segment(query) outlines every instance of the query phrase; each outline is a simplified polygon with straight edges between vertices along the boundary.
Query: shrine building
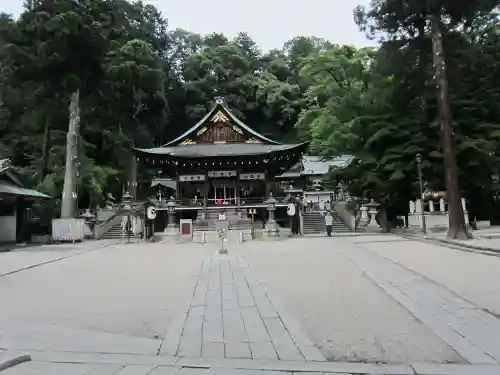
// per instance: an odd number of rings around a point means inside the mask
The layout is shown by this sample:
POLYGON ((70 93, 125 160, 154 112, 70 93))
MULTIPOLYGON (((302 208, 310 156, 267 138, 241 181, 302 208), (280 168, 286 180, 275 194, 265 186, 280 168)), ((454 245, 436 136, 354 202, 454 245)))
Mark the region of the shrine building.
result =
POLYGON ((161 147, 144 149, 135 148, 133 152, 139 164, 152 170, 160 172, 163 179, 170 181, 170 186, 175 192, 175 199, 178 209, 199 206, 206 208, 224 206, 228 208, 264 206, 271 193, 272 185, 278 177, 302 160, 303 155, 307 148, 307 143, 285 144, 270 139, 255 131, 240 120, 223 104, 219 103, 196 124, 184 133, 161 147))

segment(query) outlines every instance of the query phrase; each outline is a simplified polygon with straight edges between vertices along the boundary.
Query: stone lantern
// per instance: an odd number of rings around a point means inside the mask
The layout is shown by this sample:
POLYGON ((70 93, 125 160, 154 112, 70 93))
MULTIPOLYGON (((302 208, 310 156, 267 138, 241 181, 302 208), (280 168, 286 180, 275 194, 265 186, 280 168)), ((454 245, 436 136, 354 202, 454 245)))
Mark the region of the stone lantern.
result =
POLYGON ((89 237, 93 237, 94 233, 94 229, 96 221, 95 215, 89 210, 91 209, 86 209, 86 210, 81 216, 85 221, 86 231, 85 236, 89 237))
POLYGON ((122 199, 122 206, 123 204, 122 210, 123 212, 126 216, 127 220, 125 225, 122 225, 122 238, 126 237, 124 232, 126 231, 127 235, 127 242, 130 243, 130 236, 132 228, 131 216, 132 210, 132 200, 133 198, 131 194, 127 191, 123 194, 122 199))
POLYGON ((275 219, 276 204, 276 200, 273 197, 271 192, 270 195, 269 199, 265 202, 267 205, 267 209, 269 216, 267 224, 268 237, 278 237, 279 235, 279 228, 277 223, 275 219))
POLYGON ((178 231, 177 227, 175 223, 176 205, 176 203, 173 197, 171 197, 166 205, 167 209, 167 226, 165 229, 165 233, 170 235, 174 235, 178 233, 178 231))
POLYGON ((364 206, 368 209, 368 213, 370 217, 370 220, 367 225, 367 229, 371 230, 375 230, 379 229, 379 226, 376 221, 376 216, 379 211, 378 208, 380 204, 371 199, 371 201, 364 206))

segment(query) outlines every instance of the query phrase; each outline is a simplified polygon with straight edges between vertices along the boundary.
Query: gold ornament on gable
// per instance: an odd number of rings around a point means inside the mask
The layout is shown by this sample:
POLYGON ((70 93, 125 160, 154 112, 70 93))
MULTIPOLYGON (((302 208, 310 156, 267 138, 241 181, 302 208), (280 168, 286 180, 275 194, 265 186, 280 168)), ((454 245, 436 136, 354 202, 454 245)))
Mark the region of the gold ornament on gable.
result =
POLYGON ((196 142, 189 138, 185 140, 181 143, 184 145, 187 145, 196 144, 196 142))
POLYGON ((228 117, 221 111, 219 111, 212 117, 211 122, 215 123, 218 122, 224 122, 224 123, 229 121, 228 117))

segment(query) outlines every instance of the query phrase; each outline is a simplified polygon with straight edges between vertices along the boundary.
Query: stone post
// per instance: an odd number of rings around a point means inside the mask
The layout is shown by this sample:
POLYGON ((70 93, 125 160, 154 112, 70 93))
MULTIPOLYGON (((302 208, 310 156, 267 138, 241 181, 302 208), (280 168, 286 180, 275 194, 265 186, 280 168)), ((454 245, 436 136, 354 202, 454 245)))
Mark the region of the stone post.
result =
POLYGON ((445 210, 445 203, 443 198, 441 198, 439 202, 440 212, 442 213, 446 213, 445 210))
POLYGON ((275 205, 276 201, 273 197, 271 192, 270 194, 270 198, 266 201, 267 205, 267 209, 269 214, 267 225, 268 236, 271 237, 278 237, 279 235, 279 228, 277 223, 275 219, 275 213, 276 209, 275 205))
POLYGON ((368 212, 368 207, 367 207, 364 205, 360 207, 360 213, 361 211, 360 218, 358 223, 358 227, 361 228, 366 228, 369 222, 370 222, 370 218, 368 212))
POLYGON ((367 229, 373 231, 377 231, 380 227, 377 222, 376 220, 376 216, 378 212, 378 210, 376 206, 370 206, 368 212, 370 216, 370 220, 367 226, 367 229))

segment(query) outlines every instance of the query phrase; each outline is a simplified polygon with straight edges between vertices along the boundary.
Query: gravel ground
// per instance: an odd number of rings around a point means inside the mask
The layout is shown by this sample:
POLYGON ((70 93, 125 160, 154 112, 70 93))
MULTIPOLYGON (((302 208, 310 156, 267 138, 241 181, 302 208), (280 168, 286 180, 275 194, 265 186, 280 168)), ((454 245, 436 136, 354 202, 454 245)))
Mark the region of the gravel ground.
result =
POLYGON ((347 260, 342 252, 349 251, 349 246, 354 246, 350 240, 334 238, 300 238, 285 241, 253 243, 247 243, 237 249, 259 277, 267 282, 267 286, 299 320, 311 338, 329 360, 407 363, 414 361, 421 362, 463 362, 462 358, 425 326, 363 274, 360 269, 347 260))
MULTIPOLYGON (((432 244, 407 240, 402 247, 402 242, 370 243, 362 243, 363 247, 372 251, 443 285, 467 300, 488 311, 500 316, 500 285, 498 281, 500 273, 500 257, 488 256, 476 253, 466 252, 452 249, 432 244)), ((384 236, 389 240, 395 238, 391 236, 384 236)))
MULTIPOLYGON (((158 243, 147 244, 115 245, 5 276, 0 277, 0 297, 3 305, 0 311, 0 322, 31 322, 43 324, 49 324, 153 338, 164 336, 172 316, 185 306, 192 291, 202 260, 210 256, 214 250, 208 246, 158 243)), ((35 252, 22 254, 23 260, 31 256, 34 260, 52 258, 46 250, 43 255, 35 252)), ((16 253, 4 254, 14 258, 16 253)), ((61 254, 52 254, 53 257, 61 254)))

